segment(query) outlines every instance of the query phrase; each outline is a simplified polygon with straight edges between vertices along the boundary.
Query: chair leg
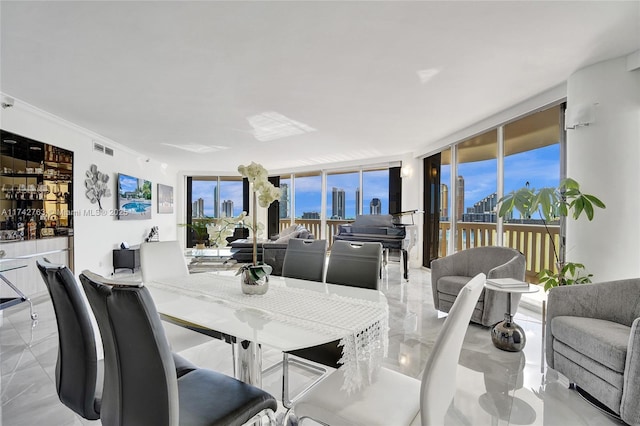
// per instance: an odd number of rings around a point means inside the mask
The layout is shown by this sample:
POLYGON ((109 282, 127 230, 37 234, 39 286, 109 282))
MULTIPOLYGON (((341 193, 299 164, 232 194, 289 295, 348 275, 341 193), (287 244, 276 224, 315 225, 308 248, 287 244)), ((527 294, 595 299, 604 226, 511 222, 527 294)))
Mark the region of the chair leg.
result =
POLYGON ((285 352, 283 352, 283 367, 282 365, 283 370, 282 393, 282 401, 283 405, 287 408, 291 408, 293 402, 289 398, 289 369, 288 354, 285 352))

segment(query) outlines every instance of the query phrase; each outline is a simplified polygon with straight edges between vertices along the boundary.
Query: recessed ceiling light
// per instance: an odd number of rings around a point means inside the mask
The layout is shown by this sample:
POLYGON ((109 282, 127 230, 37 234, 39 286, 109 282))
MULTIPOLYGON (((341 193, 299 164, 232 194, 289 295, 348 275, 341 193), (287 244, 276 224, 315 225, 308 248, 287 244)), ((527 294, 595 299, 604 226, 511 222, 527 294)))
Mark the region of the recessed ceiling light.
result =
POLYGON ((223 146, 207 145, 195 144, 176 144, 162 143, 164 145, 191 152, 196 153, 208 153, 220 151, 224 150, 229 149, 229 147, 223 146))
POLYGON ((421 84, 424 84, 431 80, 435 75, 439 74, 441 70, 437 68, 428 68, 430 69, 426 69, 417 71, 417 74, 420 80, 421 84))
POLYGON ((29 149, 32 150, 37 151, 41 151, 42 149, 41 147, 37 146, 30 146, 29 149))
POLYGON ((14 144, 18 143, 14 140, 9 139, 6 139, 2 141, 9 144, 14 144))
POLYGON ((279 139, 284 137, 312 132, 317 130, 308 125, 291 119, 276 112, 270 111, 248 117, 246 118, 253 129, 253 134, 256 139, 260 141, 269 141, 279 139))

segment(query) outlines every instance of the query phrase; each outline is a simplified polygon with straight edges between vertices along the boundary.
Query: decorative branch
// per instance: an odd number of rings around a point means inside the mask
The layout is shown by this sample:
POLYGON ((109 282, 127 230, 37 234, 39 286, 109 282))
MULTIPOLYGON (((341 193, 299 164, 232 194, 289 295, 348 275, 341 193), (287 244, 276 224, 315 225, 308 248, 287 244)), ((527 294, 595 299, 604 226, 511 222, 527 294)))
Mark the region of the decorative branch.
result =
POLYGON ((109 175, 98 171, 97 166, 92 164, 86 174, 85 184, 86 190, 85 194, 91 203, 97 203, 100 210, 102 210, 101 201, 102 197, 111 197, 111 189, 108 187, 109 175))

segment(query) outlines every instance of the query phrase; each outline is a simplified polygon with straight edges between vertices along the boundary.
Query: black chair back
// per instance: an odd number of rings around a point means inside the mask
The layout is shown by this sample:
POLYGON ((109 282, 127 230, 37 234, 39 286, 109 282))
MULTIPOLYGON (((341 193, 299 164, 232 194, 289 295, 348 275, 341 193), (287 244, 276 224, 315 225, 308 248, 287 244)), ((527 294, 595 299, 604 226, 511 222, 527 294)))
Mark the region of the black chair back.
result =
POLYGON ((158 314, 148 289, 137 283, 108 285, 104 284, 104 278, 85 270, 79 277, 97 321, 101 333, 104 349, 105 376, 102 403, 102 424, 107 425, 178 425, 178 386, 173 358, 158 314))
POLYGON ((62 403, 84 418, 91 420, 100 419, 100 396, 102 389, 98 389, 98 363, 95 337, 89 309, 85 302, 81 289, 70 270, 65 266, 52 264, 45 259, 36 262, 51 298, 55 313, 57 322, 59 346, 55 374, 57 393, 62 403))

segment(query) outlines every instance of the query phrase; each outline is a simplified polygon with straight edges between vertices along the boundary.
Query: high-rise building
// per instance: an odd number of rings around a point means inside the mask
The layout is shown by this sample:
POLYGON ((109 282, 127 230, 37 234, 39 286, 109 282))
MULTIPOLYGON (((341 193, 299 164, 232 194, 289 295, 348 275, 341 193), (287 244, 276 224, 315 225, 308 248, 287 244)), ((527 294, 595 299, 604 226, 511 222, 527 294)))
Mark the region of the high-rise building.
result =
POLYGON ((194 202, 192 204, 192 217, 195 218, 201 218, 205 216, 204 211, 204 200, 203 198, 199 198, 194 202))
MULTIPOLYGON (((487 196, 483 199, 475 203, 473 207, 469 207, 463 216, 462 221, 467 222, 486 222, 493 223, 497 222, 497 193, 494 193, 487 196)), ((507 220, 511 218, 511 214, 507 214, 504 219, 507 220)))
POLYGON ((320 219, 320 213, 316 212, 303 212, 302 217, 302 219, 320 219))
POLYGON ((356 197, 355 195, 356 203, 356 215, 360 215, 362 214, 361 209, 361 201, 360 196, 361 198, 360 190, 359 186, 357 189, 356 187, 356 197))
POLYGON ((370 202, 370 214, 373 215, 379 215, 381 214, 382 206, 381 200, 378 198, 372 198, 370 202))
POLYGON ((281 195, 279 203, 279 218, 286 218, 290 217, 289 215, 290 197, 289 186, 285 182, 280 184, 281 195))
POLYGON ((218 185, 214 186, 214 217, 216 218, 220 217, 220 203, 218 189, 218 185))
POLYGON ((332 187, 332 214, 331 219, 344 219, 346 216, 346 201, 345 192, 342 188, 332 187))
POLYGON ((440 219, 445 221, 449 221, 449 207, 448 205, 449 201, 448 186, 445 184, 441 184, 440 189, 440 219))
POLYGON ((464 213, 464 178, 458 175, 456 183, 456 192, 455 190, 456 198, 456 205, 455 203, 456 211, 456 216, 457 220, 461 220, 464 213))
POLYGON ((222 203, 222 217, 233 217, 234 215, 234 204, 232 200, 224 200, 222 203))

